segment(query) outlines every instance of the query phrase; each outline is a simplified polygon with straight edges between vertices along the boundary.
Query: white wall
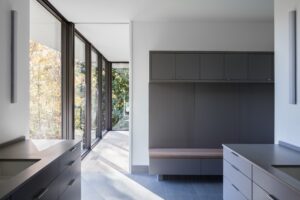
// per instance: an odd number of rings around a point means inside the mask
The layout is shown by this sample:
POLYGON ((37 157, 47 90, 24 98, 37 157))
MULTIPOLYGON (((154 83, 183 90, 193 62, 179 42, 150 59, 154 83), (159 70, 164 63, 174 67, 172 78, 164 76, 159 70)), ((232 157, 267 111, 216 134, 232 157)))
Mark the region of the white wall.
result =
POLYGON ((28 133, 29 99, 29 26, 29 0, 0 0, 0 5, 0 76, 0 143, 19 137, 28 133), (17 78, 18 76, 17 85, 18 90, 17 97, 17 104, 10 104, 10 9, 18 10, 18 33, 17 44, 18 48, 17 55, 17 78))
MULTIPOLYGON (((298 81, 298 105, 293 105, 289 104, 289 20, 288 22, 289 15, 289 11, 296 9, 298 6, 298 11, 300 12, 300 0, 275 0, 275 66, 275 82, 276 80, 275 89, 275 142, 278 142, 279 140, 287 142, 296 145, 300 146, 300 105, 299 101, 300 97, 299 90, 300 86, 300 82, 298 81)), ((298 63, 300 63, 300 51, 298 51, 298 63)), ((300 71, 298 69, 298 80, 299 80, 300 71)), ((300 22, 298 22, 298 26, 299 28, 300 22)), ((298 47, 300 47, 300 43, 298 43, 298 47)), ((297 35, 300 37, 300 34, 297 35)), ((299 16, 298 19, 300 20, 299 16)))
POLYGON ((132 165, 148 165, 149 160, 148 155, 148 131, 149 127, 148 120, 148 94, 149 72, 149 50, 178 50, 231 51, 273 51, 274 47, 274 29, 273 22, 243 22, 215 22, 211 23, 199 22, 182 23, 168 22, 133 22, 132 27, 132 74, 133 78, 132 97, 132 155, 132 165))

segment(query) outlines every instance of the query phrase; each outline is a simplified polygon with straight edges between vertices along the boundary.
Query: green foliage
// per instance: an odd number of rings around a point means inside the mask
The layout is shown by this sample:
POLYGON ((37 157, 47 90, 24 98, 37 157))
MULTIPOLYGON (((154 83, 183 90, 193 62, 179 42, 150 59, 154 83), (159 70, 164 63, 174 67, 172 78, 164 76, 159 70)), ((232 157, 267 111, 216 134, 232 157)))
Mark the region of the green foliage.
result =
POLYGON ((112 123, 113 127, 122 119, 125 117, 126 113, 126 105, 128 104, 129 98, 129 69, 127 68, 113 68, 112 71, 112 103, 113 107, 112 112, 112 123))

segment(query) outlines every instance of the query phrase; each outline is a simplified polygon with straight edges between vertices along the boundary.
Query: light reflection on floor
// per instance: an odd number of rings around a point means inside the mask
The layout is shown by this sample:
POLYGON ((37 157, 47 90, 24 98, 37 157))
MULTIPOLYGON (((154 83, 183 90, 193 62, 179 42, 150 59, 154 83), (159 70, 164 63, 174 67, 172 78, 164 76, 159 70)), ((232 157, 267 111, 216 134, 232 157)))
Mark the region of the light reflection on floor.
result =
POLYGON ((129 152, 128 147, 128 132, 109 132, 103 139, 87 156, 82 162, 82 200, 222 200, 222 181, 220 178, 204 179, 181 180, 157 181, 155 176, 145 175, 132 175, 128 173, 129 152))

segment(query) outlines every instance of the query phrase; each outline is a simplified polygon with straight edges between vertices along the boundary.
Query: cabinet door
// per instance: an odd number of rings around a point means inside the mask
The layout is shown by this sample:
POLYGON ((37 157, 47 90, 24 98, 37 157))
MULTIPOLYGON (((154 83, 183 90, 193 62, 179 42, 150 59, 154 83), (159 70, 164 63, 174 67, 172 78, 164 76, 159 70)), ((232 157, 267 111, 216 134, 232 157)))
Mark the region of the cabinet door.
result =
POLYGON ((273 63, 273 58, 274 58, 272 54, 250 54, 249 56, 249 60, 248 79, 250 80, 254 80, 269 81, 273 80, 273 68, 274 70, 273 63))
POLYGON ((79 175, 74 181, 70 182, 68 187, 65 191, 59 198, 59 200, 81 200, 81 178, 79 175))
POLYGON ((179 80, 195 80, 199 79, 199 55, 197 54, 176 54, 176 63, 175 61, 176 69, 176 79, 179 80))
POLYGON ((171 53, 155 53, 151 54, 151 79, 154 80, 174 80, 175 78, 175 54, 171 53))
POLYGON ((205 80, 220 80, 224 79, 224 54, 202 54, 200 58, 200 79, 205 80))
POLYGON ((248 61, 248 55, 246 54, 228 54, 226 55, 225 56, 225 75, 228 80, 245 80, 247 79, 248 61))

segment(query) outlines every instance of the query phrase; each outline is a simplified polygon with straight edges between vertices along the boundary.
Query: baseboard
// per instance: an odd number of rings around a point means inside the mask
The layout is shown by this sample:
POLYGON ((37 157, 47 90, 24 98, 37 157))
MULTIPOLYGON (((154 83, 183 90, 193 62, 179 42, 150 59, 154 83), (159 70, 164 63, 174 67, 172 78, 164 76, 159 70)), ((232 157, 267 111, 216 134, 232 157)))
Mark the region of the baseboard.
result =
POLYGON ((134 174, 148 174, 149 172, 149 167, 145 165, 132 165, 131 168, 131 173, 134 174))

